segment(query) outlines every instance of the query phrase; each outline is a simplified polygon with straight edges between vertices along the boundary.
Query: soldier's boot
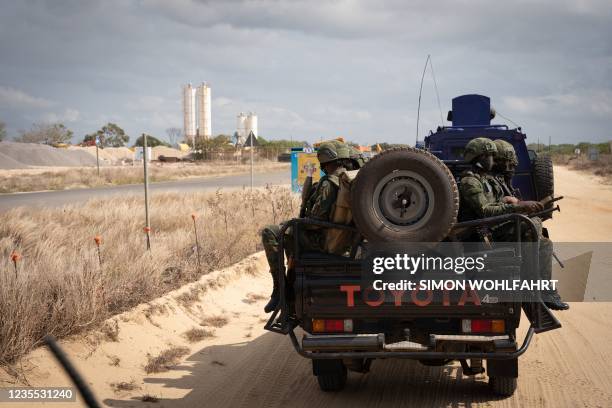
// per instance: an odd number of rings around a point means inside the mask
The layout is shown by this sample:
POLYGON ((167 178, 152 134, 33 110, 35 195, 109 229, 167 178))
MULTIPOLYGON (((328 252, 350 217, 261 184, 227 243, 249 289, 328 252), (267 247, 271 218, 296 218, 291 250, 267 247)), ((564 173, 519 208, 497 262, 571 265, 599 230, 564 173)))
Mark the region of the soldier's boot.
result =
POLYGON ((280 300, 280 294, 278 272, 279 257, 283 255, 279 251, 278 235, 281 228, 277 225, 269 225, 262 230, 262 242, 270 269, 270 273, 273 281, 273 290, 269 301, 264 308, 265 313, 269 313, 275 310, 280 300))
MULTIPOLYGON (((542 263, 541 268, 541 278, 547 280, 552 279, 552 250, 553 252, 552 242, 547 238, 542 238, 540 242, 540 262, 542 263)), ((563 302, 555 287, 554 289, 543 291, 542 295, 545 305, 550 309, 558 311, 567 310, 571 307, 567 303, 563 302)))
POLYGON ((560 296, 555 289, 545 294, 545 303, 548 308, 554 310, 560 311, 564 310, 568 310, 570 306, 567 303, 563 302, 560 296))
POLYGON ((277 273, 271 271, 273 282, 273 290, 269 302, 265 305, 264 309, 265 313, 269 313, 275 310, 280 300, 279 285, 277 273))

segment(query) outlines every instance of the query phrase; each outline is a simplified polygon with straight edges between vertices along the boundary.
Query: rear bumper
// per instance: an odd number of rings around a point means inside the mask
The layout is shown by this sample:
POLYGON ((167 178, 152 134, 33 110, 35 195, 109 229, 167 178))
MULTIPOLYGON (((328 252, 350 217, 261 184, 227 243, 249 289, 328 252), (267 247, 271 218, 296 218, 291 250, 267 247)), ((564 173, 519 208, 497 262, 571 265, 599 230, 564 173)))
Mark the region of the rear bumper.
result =
POLYGON ((483 336, 461 335, 454 336, 444 335, 431 335, 430 344, 425 345, 407 341, 399 343, 385 344, 384 334, 334 335, 304 335, 301 344, 292 330, 289 334, 294 347, 299 354, 307 358, 316 359, 371 358, 439 359, 466 359, 473 358, 496 359, 516 359, 526 351, 533 337, 534 329, 530 327, 520 348, 517 349, 517 344, 507 336, 483 336), (491 351, 480 352, 450 351, 436 351, 445 348, 449 345, 480 345, 491 351))

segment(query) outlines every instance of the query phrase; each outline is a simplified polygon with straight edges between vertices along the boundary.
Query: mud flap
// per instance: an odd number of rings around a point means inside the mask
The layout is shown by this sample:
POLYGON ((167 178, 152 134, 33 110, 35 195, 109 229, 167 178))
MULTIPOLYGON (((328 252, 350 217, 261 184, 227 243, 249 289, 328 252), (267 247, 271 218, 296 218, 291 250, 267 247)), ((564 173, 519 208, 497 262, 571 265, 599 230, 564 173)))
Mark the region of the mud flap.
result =
POLYGON ((561 324, 544 303, 538 302, 533 302, 531 303, 524 303, 522 307, 536 334, 556 329, 561 328, 561 324))
POLYGON ((486 369, 488 377, 501 377, 518 378, 518 359, 502 360, 497 360, 487 359, 487 369, 486 369))

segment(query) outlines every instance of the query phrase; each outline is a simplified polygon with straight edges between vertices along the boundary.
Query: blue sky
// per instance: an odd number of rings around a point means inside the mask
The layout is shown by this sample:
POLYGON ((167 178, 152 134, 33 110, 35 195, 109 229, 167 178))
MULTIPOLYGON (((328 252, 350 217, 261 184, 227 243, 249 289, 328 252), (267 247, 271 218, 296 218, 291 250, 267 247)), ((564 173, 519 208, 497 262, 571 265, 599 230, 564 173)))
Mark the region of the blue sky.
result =
MULTIPOLYGON (((123 127, 133 140, 143 132, 163 136, 167 127, 182 127, 181 85, 207 81, 213 90, 212 134, 233 133, 239 111, 255 111, 259 117, 259 134, 265 137, 314 140, 339 136, 367 144, 381 141, 414 143, 419 81, 427 54, 432 54, 444 118, 454 96, 472 92, 489 95, 496 110, 523 127, 530 141, 552 138, 553 143, 612 140, 609 124, 612 117, 612 1, 376 1, 281 1, 111 0, 95 2, 65 0, 20 2, 0 0, 0 120, 6 122, 10 136, 40 121, 61 121, 75 131, 75 140, 111 121, 123 127)), ((421 136, 441 123, 431 75, 425 77, 421 116, 421 136)), ((506 123, 501 117, 493 122, 506 123)))

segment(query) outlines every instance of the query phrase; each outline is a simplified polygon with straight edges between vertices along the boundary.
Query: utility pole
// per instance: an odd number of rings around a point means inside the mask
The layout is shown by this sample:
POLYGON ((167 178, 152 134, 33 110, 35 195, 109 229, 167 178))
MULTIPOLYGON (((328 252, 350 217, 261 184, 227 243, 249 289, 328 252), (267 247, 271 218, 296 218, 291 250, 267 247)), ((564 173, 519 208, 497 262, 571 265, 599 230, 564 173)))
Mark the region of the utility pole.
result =
POLYGON ((150 221, 149 208, 148 185, 148 166, 147 141, 147 137, 146 133, 143 133, 143 151, 144 173, 144 181, 145 203, 145 219, 146 224, 145 228, 147 241, 147 250, 150 250, 150 221))
POLYGON ((99 136, 96 135, 95 139, 96 153, 97 169, 97 173, 98 177, 100 177, 100 173, 99 158, 99 151, 98 153, 99 146, 98 146, 100 141, 99 136))
POLYGON ((250 135, 251 143, 250 152, 251 172, 250 176, 251 180, 251 190, 253 190, 254 184, 254 149, 253 132, 251 132, 250 135))

